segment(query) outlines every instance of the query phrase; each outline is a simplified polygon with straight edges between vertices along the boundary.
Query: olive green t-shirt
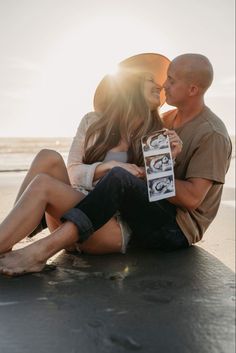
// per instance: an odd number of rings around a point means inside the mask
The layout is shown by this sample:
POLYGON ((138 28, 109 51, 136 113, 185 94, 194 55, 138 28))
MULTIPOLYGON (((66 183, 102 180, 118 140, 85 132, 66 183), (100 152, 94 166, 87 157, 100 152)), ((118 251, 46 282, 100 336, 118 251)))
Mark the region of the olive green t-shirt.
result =
MULTIPOLYGON (((204 233, 217 214, 220 203, 222 193, 223 185, 225 181, 225 175, 229 167, 232 150, 232 146, 231 141, 224 124, 208 107, 204 107, 201 113, 193 119, 175 130, 183 142, 183 149, 176 159, 175 170, 175 179, 185 180, 192 178, 203 178, 213 181, 212 186, 201 204, 197 209, 190 211, 185 208, 177 207, 176 221, 187 238, 190 244, 198 242, 202 237, 204 233)), ((165 126, 171 128, 173 123, 173 119, 177 113, 176 109, 164 114, 163 119, 165 126)))

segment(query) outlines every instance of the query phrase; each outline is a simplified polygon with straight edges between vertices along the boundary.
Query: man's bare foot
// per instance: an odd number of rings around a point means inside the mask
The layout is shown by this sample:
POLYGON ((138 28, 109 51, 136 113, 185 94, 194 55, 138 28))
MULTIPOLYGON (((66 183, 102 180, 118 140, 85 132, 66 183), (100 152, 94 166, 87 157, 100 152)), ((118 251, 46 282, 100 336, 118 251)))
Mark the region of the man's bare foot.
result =
POLYGON ((24 248, 17 250, 8 252, 4 254, 0 255, 0 272, 1 274, 13 277, 14 276, 18 276, 23 275, 27 273, 33 273, 42 271, 46 264, 46 262, 40 261, 35 257, 35 254, 30 252, 31 251, 25 251, 24 248))

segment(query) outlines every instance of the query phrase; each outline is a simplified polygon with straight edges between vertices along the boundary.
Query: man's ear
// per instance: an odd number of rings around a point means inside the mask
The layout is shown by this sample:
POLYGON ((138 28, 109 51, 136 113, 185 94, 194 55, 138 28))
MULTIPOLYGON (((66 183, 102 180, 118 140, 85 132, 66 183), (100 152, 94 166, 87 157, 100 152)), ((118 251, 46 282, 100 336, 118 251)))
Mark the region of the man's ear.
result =
POLYGON ((194 96, 198 94, 199 92, 199 87, 196 85, 191 85, 189 88, 189 94, 190 96, 194 96))

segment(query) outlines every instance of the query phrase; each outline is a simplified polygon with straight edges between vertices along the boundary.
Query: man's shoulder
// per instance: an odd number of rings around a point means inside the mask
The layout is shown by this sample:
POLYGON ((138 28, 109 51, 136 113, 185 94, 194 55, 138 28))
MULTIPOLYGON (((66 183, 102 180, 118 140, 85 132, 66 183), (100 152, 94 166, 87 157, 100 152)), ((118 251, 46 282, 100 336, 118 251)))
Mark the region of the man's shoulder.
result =
POLYGON ((231 156, 232 150, 232 143, 225 125, 223 121, 213 112, 206 106, 195 121, 195 125, 192 126, 193 134, 193 140, 198 141, 200 148, 204 148, 204 153, 206 153, 207 146, 220 158, 219 151, 220 150, 225 153, 225 158, 227 159, 231 156), (197 130, 197 134, 195 133, 197 130))
MULTIPOLYGON (((208 129, 212 132, 222 135, 227 138, 229 137, 228 132, 224 123, 210 108, 206 107, 205 108, 201 114, 202 118, 208 126, 208 129)), ((206 125, 205 128, 206 130, 206 125)))
POLYGON ((161 116, 162 122, 163 120, 163 125, 168 128, 172 128, 173 122, 174 119, 177 113, 177 109, 175 108, 173 109, 172 109, 162 113, 161 116))

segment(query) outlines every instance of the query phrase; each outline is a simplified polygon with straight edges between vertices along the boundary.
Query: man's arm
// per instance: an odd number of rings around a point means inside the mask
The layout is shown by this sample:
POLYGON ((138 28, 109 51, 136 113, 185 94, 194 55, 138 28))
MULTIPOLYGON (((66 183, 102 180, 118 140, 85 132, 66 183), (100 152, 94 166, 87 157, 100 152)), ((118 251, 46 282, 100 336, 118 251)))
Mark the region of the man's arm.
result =
POLYGON ((213 183, 211 180, 200 178, 191 178, 185 181, 181 180, 175 180, 176 196, 172 197, 168 199, 169 201, 177 206, 181 206, 186 208, 189 210, 193 210, 199 207, 211 187, 213 183))

